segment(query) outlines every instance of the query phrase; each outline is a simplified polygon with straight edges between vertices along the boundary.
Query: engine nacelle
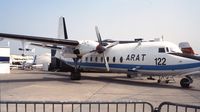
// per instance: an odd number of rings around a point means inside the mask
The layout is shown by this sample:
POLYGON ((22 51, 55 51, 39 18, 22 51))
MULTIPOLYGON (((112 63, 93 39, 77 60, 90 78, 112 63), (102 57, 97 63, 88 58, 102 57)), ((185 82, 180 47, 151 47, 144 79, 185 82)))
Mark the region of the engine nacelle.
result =
POLYGON ((96 50, 96 47, 100 44, 98 42, 87 40, 83 41, 79 41, 80 44, 75 48, 74 53, 75 54, 79 56, 82 56, 86 54, 96 50))

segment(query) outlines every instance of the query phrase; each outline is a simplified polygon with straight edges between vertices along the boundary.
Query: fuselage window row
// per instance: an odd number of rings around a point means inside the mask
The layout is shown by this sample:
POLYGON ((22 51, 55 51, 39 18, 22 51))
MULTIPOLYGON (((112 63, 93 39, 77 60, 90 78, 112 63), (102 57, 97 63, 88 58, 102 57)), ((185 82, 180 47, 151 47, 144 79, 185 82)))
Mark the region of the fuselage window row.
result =
MULTIPOLYGON (((98 60, 98 57, 96 57, 94 58, 95 62, 99 62, 99 61, 103 63, 104 61, 103 57, 100 57, 100 60, 98 60)), ((89 58, 91 63, 93 61, 93 57, 89 57, 85 57, 85 61, 88 62, 88 58, 89 58)), ((116 61, 116 57, 113 57, 112 60, 114 64, 116 61)), ((123 57, 119 57, 121 58, 119 60, 121 64, 123 61, 123 57)), ((109 63, 109 57, 106 57, 106 59, 109 63)))

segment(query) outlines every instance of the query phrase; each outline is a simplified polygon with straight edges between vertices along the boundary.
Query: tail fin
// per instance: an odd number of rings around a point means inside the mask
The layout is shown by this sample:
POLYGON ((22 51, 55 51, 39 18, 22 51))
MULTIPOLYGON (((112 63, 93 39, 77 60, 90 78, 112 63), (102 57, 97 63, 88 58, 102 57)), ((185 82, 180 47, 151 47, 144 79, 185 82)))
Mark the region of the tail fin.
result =
POLYGON ((60 17, 59 20, 58 33, 58 38, 63 39, 68 39, 67 31, 65 22, 65 18, 64 17, 60 17))
POLYGON ((192 48, 188 42, 181 42, 180 44, 179 42, 179 47, 180 47, 183 53, 188 54, 194 55, 195 54, 192 48))
MULTIPOLYGON (((58 32, 58 38, 63 39, 68 39, 67 31, 65 22, 65 18, 64 17, 60 17, 59 19, 58 32)), ((56 56, 56 50, 52 49, 51 52, 51 56, 54 57, 56 56)), ((57 47, 55 44, 53 47, 57 47)), ((58 54, 57 53, 57 55, 58 55, 58 54)))

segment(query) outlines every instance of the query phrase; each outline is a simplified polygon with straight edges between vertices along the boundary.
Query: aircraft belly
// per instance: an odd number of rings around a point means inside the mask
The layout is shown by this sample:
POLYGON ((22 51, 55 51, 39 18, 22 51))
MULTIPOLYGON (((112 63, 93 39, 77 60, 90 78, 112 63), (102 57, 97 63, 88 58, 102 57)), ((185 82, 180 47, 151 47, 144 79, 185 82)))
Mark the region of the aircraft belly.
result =
POLYGON ((138 70, 138 72, 144 75, 157 76, 158 76, 161 75, 159 76, 166 75, 164 76, 170 75, 168 76, 183 75, 192 75, 193 72, 196 71, 194 72, 199 71, 200 73, 200 67, 198 67, 194 68, 182 69, 177 70, 179 69, 175 70, 138 70))
POLYGON ((113 73, 127 73, 127 70, 125 69, 120 69, 110 68, 110 71, 108 72, 106 68, 94 67, 87 67, 81 66, 80 68, 84 71, 89 71, 93 72, 91 71, 98 72, 102 72, 113 73))
MULTIPOLYGON (((109 64, 110 68, 110 71, 108 72, 123 73, 129 73, 127 72, 135 68, 136 72, 146 75, 157 75, 155 76, 162 75, 179 75, 187 73, 194 71, 200 71, 200 63, 194 63, 192 64, 173 65, 158 66, 152 65, 142 65, 124 64, 109 64)), ((90 71, 103 72, 107 72, 106 68, 104 64, 105 63, 91 63, 79 62, 78 64, 83 71, 90 71)), ((74 62, 66 62, 69 64, 73 66, 74 66, 74 62)))

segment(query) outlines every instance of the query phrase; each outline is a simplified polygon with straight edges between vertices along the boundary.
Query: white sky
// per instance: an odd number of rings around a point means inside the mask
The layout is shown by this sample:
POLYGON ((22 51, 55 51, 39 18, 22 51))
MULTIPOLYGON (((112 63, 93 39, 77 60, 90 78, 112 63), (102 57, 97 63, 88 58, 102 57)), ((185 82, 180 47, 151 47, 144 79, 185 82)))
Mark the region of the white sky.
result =
MULTIPOLYGON (((0 0, 0 32, 5 33, 10 33, 30 35, 39 36, 51 37, 56 38, 57 36, 58 20, 59 16, 63 16, 66 18, 68 34, 70 39, 77 40, 85 40, 83 39, 97 40, 94 28, 96 24, 98 25, 103 39, 132 40, 135 38, 141 37, 147 40, 164 36, 164 40, 167 40, 177 44, 180 42, 185 41, 189 42, 196 52, 200 54, 200 49, 199 45, 200 41, 200 0, 98 0, 51 0, 53 1, 45 0, 0 0)), ((20 42, 11 42, 12 53, 16 53, 17 46, 21 45, 20 42)), ((38 50, 37 48, 37 52, 43 52, 43 50, 38 50)), ((4 43, 0 42, 0 45, 4 43)))

